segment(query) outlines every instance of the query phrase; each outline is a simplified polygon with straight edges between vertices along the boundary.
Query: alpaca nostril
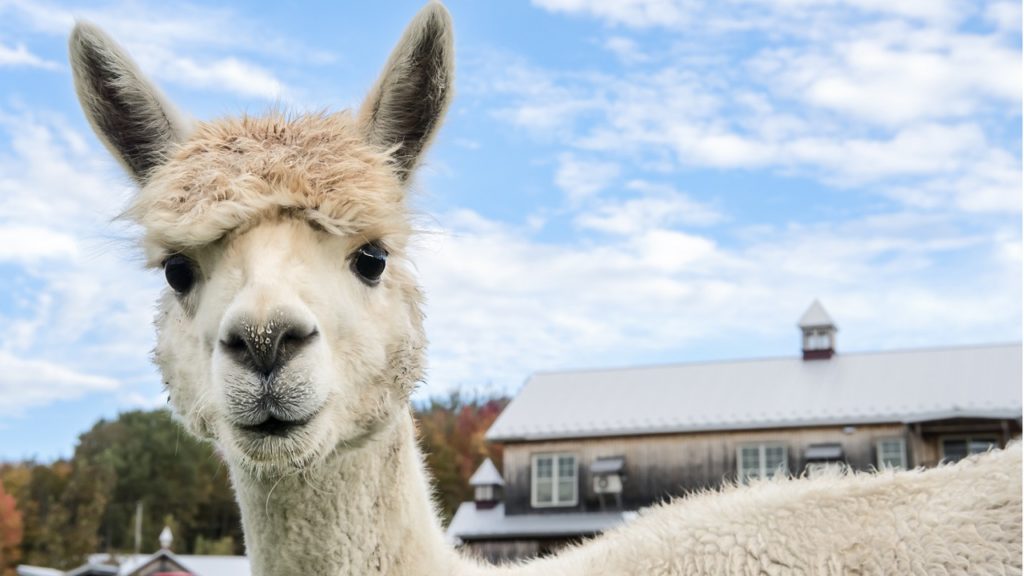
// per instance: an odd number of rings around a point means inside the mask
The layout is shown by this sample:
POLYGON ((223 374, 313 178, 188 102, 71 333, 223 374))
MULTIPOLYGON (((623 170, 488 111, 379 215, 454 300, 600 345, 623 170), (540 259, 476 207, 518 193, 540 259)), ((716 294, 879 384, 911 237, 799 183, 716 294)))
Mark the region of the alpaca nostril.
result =
POLYGON ((304 346, 312 341, 318 334, 317 328, 297 325, 278 320, 258 325, 246 321, 238 322, 220 341, 222 350, 237 361, 263 376, 269 376, 299 352, 304 346))
POLYGON ((242 352, 246 351, 247 347, 245 340, 236 334, 232 333, 224 340, 219 341, 223 347, 231 351, 242 352))

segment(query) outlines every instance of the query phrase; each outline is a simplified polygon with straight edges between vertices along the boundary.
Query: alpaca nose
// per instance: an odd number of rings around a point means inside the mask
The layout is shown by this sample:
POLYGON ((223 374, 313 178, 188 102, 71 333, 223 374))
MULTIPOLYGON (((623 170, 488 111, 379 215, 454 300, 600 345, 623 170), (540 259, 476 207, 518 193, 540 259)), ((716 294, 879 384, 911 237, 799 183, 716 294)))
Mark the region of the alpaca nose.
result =
POLYGON ((318 331, 315 325, 286 319, 279 319, 258 323, 242 320, 234 322, 220 341, 222 348, 239 363, 249 366, 252 370, 264 376, 269 376, 278 368, 286 363, 317 337, 318 331))

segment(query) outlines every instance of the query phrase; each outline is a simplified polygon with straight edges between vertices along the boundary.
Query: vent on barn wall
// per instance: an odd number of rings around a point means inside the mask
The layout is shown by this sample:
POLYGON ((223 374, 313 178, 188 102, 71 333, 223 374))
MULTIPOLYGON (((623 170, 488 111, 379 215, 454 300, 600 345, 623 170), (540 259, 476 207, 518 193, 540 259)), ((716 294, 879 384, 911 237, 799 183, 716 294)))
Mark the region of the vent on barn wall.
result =
POLYGON ((622 496, 624 477, 624 457, 620 456, 598 458, 589 466, 592 479, 592 489, 599 502, 601 509, 604 510, 612 504, 618 509, 622 509, 622 496))

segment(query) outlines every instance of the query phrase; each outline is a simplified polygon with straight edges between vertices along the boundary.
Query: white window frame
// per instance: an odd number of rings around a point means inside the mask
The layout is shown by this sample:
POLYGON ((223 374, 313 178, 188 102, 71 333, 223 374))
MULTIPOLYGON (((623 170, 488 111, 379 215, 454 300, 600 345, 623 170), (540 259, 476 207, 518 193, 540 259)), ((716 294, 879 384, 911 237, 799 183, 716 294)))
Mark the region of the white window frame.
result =
POLYGON ((906 442, 905 438, 899 437, 891 437, 877 440, 875 445, 876 451, 876 468, 880 470, 886 467, 883 461, 883 452, 882 445, 885 443, 898 442, 900 449, 900 461, 898 465, 892 465, 888 467, 899 470, 904 470, 908 468, 906 442))
POLYGON ((748 482, 751 478, 762 479, 769 478, 769 472, 771 472, 771 477, 778 475, 789 475, 788 447, 783 443, 777 442, 764 442, 762 443, 747 443, 737 446, 736 451, 736 460, 737 478, 742 483, 748 482), (748 475, 744 474, 743 459, 743 449, 758 448, 758 468, 756 476, 748 475), (766 450, 770 448, 782 448, 782 460, 781 465, 776 469, 769 471, 766 465, 766 450))
POLYGON ((977 453, 970 452, 970 445, 972 441, 980 441, 991 442, 993 448, 997 448, 1000 446, 998 436, 984 433, 975 435, 956 435, 940 436, 939 441, 940 461, 946 461, 945 444, 948 441, 960 440, 965 441, 968 451, 965 458, 977 453))
POLYGON ((578 505, 579 479, 579 461, 575 453, 548 453, 532 454, 531 459, 531 507, 538 508, 573 507, 578 505), (537 498, 538 476, 537 477, 539 459, 550 459, 552 468, 552 502, 539 502, 537 498), (571 500, 560 500, 559 486, 561 479, 559 461, 563 458, 573 458, 573 470, 571 486, 571 500))

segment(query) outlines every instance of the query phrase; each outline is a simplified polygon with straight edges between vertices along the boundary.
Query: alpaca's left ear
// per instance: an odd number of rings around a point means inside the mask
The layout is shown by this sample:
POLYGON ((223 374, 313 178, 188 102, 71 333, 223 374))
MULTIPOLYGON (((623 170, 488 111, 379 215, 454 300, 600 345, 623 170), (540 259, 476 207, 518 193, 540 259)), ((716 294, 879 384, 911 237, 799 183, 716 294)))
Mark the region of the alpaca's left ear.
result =
POLYGON ((166 160, 166 154, 173 144, 183 141, 187 136, 190 126, 151 82, 146 79, 126 52, 99 28, 87 22, 78 22, 73 30, 69 40, 69 54, 76 91, 85 115, 99 138, 139 184, 144 185, 152 171, 166 160))
POLYGON ((432 2, 420 11, 408 27, 390 57, 379 79, 361 107, 359 113, 359 122, 369 142, 383 149, 391 150, 401 179, 407 180, 439 127, 452 96, 454 76, 454 51, 451 20, 447 11, 440 3, 432 2))

